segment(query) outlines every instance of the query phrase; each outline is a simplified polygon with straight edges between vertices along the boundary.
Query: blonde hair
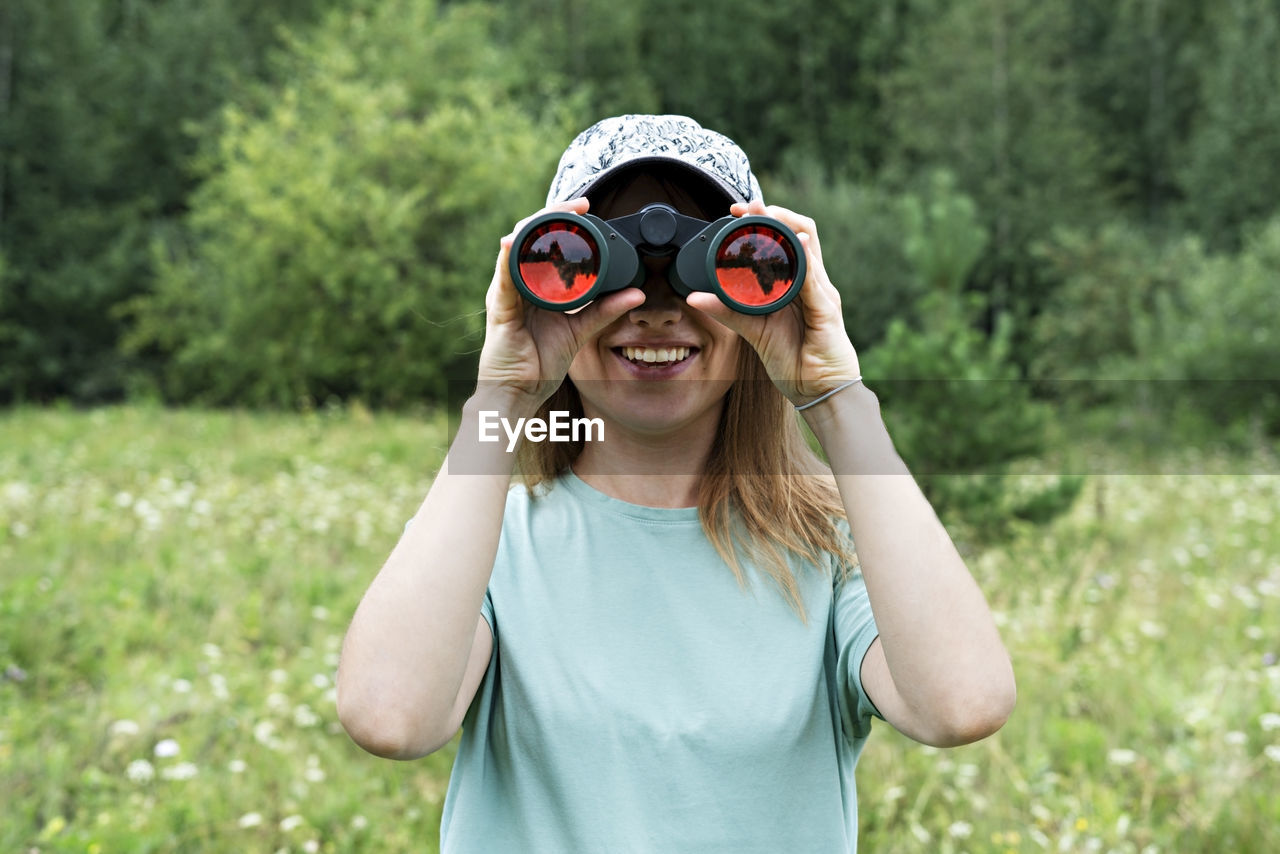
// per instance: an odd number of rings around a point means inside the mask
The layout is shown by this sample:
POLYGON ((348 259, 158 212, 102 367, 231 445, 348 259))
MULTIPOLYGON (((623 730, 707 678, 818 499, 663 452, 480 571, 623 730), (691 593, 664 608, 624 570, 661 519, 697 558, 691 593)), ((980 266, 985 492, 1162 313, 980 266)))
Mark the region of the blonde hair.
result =
MULTIPOLYGON (((858 563, 852 543, 836 524, 846 516, 831 472, 806 443, 790 403, 773 385, 756 352, 744 342, 740 349, 737 380, 725 396, 716 440, 702 474, 699 492, 699 518, 706 535, 743 586, 749 585, 740 560, 739 550, 772 580, 802 621, 808 622, 798 584, 787 560, 788 553, 820 567, 824 552, 838 556, 842 576, 858 563)), ((522 442, 518 452, 519 471, 533 496, 539 485, 552 481, 568 469, 584 448, 582 442, 522 442)), ((547 419, 551 410, 568 411, 573 419, 583 415, 581 399, 571 380, 566 379, 539 411, 538 416, 547 419)))

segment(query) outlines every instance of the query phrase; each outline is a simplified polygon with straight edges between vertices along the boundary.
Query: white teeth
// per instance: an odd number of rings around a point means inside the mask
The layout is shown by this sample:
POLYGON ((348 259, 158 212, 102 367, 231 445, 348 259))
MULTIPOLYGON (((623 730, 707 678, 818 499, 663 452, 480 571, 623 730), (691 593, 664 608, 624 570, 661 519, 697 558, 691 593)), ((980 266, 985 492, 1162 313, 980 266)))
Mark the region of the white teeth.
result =
POLYGON ((628 360, 647 363, 667 363, 683 361, 690 355, 690 347, 682 347, 664 348, 622 347, 623 354, 628 360))

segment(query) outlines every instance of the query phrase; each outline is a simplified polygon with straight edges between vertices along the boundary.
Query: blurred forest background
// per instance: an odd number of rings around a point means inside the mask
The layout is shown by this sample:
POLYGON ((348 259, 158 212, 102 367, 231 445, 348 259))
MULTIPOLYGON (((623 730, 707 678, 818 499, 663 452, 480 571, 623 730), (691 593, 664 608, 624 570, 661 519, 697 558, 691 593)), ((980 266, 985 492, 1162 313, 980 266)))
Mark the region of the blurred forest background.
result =
MULTIPOLYGON (((740 141, 773 200, 816 217, 855 343, 872 358, 873 376, 1028 378, 1038 399, 1107 398, 1107 385, 1067 380, 1274 380, 1280 287, 1280 18, 1273 0, 1069 0, 926 0, 768 3, 570 0, 521 3, 378 0, 7 0, 0 20, 0 401, 94 403, 140 397, 168 402, 305 408, 336 399, 392 407, 444 400, 447 379, 472 377, 496 238, 540 203, 559 153, 576 132, 602 116, 628 112, 684 112, 740 141)), ((1248 417, 1268 435, 1280 431, 1273 387, 1225 381, 1171 396, 1225 423, 1248 417)))
POLYGON ((1280 9, 1274 0, 857 0, 677 3, 672 0, 0 0, 0 669, 0 790, 15 794, 0 842, 17 850, 432 850, 449 752, 409 767, 374 762, 345 741, 332 716, 332 674, 344 620, 427 486, 448 442, 447 411, 474 374, 497 239, 542 203, 559 154, 576 133, 605 115, 681 112, 736 139, 750 155, 768 200, 815 217, 850 332, 899 448, 971 560, 1020 668, 1021 707, 1001 736, 947 759, 878 733, 859 772, 864 844, 876 851, 1280 851, 1280 641, 1274 616, 1280 581, 1276 450, 1280 441, 1280 9), (1179 472, 1181 479, 1080 476, 1147 471, 1179 472))

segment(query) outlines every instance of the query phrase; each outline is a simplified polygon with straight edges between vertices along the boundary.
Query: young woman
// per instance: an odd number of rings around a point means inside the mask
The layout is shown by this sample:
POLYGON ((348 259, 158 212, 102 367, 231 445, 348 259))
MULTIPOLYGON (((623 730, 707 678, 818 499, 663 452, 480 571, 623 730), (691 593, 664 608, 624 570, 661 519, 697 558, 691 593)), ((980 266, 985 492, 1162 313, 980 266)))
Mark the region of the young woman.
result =
POLYGON ((958 745, 985 737, 1003 725, 1015 702, 1014 674, 983 596, 891 442, 872 389, 864 385, 812 219, 763 202, 744 153, 728 139, 678 116, 625 116, 602 121, 579 136, 564 154, 545 209, 621 218, 657 201, 693 218, 769 215, 798 234, 808 269, 798 298, 778 312, 738 314, 709 292, 679 296, 667 281, 669 257, 645 256, 644 284, 605 295, 574 313, 537 309, 521 298, 507 269, 514 233, 503 239, 486 303, 487 325, 476 393, 465 405, 457 437, 420 510, 366 593, 346 636, 338 682, 339 717, 357 744, 378 755, 408 760, 438 750, 463 729, 441 823, 441 851, 761 851, 854 851, 857 825, 853 769, 875 715, 927 745, 958 745), (505 442, 481 442, 481 419, 545 417, 553 410, 600 420, 604 439, 523 444, 519 486, 510 487, 516 461, 505 442), (822 446, 830 467, 811 453, 799 430, 797 408, 822 446))

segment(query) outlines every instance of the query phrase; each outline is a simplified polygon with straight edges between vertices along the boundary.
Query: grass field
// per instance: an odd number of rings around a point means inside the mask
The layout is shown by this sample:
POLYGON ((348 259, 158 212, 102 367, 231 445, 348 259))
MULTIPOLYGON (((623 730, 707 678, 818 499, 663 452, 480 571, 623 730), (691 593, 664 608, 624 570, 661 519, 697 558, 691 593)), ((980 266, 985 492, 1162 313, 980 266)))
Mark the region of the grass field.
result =
MULTIPOLYGON (((94 411, 17 410, 0 419, 0 851, 433 851, 452 752, 401 765, 367 756, 349 742, 334 719, 333 677, 344 626, 365 586, 423 495, 444 451, 445 419, 344 412, 277 416, 124 408, 94 411)), ((1003 731, 984 743, 946 752, 922 748, 878 725, 859 768, 861 851, 1272 852, 1280 844, 1280 476, 1212 474, 1249 468, 1238 460, 1198 459, 1195 474, 1092 476, 1072 514, 969 561, 998 615, 1019 676, 1019 708, 1003 731)))

